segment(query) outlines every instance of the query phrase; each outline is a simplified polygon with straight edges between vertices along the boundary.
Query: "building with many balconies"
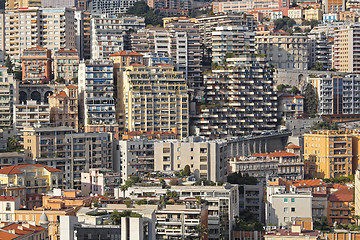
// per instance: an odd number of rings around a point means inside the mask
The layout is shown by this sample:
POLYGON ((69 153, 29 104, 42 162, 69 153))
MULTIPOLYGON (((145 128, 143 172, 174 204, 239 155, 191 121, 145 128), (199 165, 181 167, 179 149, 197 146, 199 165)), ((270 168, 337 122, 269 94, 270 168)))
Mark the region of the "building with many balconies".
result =
POLYGON ((291 35, 266 35, 262 36, 256 36, 257 53, 266 55, 266 60, 270 62, 278 68, 307 70, 309 66, 309 55, 308 38, 307 36, 291 35))
POLYGON ((171 131, 175 128, 179 138, 187 137, 189 133, 189 115, 188 110, 189 104, 187 86, 182 72, 173 70, 173 66, 165 64, 152 67, 147 67, 137 64, 133 64, 132 66, 126 67, 119 82, 118 89, 122 90, 117 97, 122 100, 119 105, 120 127, 123 123, 125 131, 171 131))
POLYGON ((13 74, 9 74, 6 67, 0 67, 0 128, 2 129, 11 128, 13 125, 13 108, 15 92, 15 83, 13 74))
POLYGON ((34 48, 25 49, 21 58, 22 70, 22 83, 26 84, 30 84, 47 83, 52 79, 52 68, 51 51, 45 48, 39 47, 32 47, 34 48))
MULTIPOLYGON (((113 87, 114 82, 113 77, 113 62, 104 60, 100 61, 90 60, 79 64, 79 82, 78 86, 79 92, 79 100, 80 104, 79 113, 80 122, 85 128, 85 132, 113 132, 114 134, 118 133, 118 125, 116 121, 115 110, 115 103, 113 87)), ((115 139, 118 138, 116 134, 115 139)))
POLYGON ((109 55, 118 52, 122 50, 126 50, 130 49, 127 31, 132 30, 137 30, 145 28, 145 23, 144 18, 135 16, 123 16, 119 18, 115 15, 107 15, 98 15, 91 18, 91 58, 96 60, 103 59, 108 59, 109 55))
POLYGON ((212 138, 233 135, 241 135, 253 132, 260 132, 264 130, 268 130, 275 129, 277 122, 277 97, 273 89, 273 78, 272 71, 263 58, 250 55, 226 59, 226 67, 222 69, 214 69, 211 74, 204 75, 204 81, 206 85, 206 103, 201 106, 195 119, 195 132, 201 136, 207 136, 212 138))

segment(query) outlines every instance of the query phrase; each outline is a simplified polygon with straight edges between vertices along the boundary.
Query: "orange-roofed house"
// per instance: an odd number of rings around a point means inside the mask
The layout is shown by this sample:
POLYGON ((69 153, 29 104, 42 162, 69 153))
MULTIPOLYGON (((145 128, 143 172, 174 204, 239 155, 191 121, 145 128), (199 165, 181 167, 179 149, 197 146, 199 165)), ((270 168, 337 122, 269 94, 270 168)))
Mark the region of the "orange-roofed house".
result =
POLYGON ((301 152, 301 147, 297 145, 292 144, 288 144, 290 145, 286 146, 286 151, 300 156, 301 152))
POLYGON ((48 235, 48 231, 46 228, 39 226, 33 225, 26 223, 16 223, 4 222, 0 222, 0 239, 3 240, 17 239, 28 240, 43 240, 47 239, 48 235))
MULTIPOLYGON (((36 164, 30 164, 26 165, 16 165, 9 167, 5 167, 0 170, 0 182, 2 185, 13 186, 22 186, 26 187, 25 194, 38 193, 45 193, 51 189, 55 187, 59 187, 62 183, 63 175, 63 171, 50 167, 44 165, 36 164)), ((11 191, 7 194, 11 195, 11 191)))
POLYGON ((42 197, 43 203, 43 208, 48 209, 61 209, 73 207, 90 207, 92 202, 93 197, 89 196, 79 196, 80 191, 74 190, 69 190, 53 189, 53 191, 48 193, 47 195, 42 197))
POLYGON ((67 126, 72 127, 76 129, 78 128, 78 87, 74 85, 70 85, 66 87, 62 91, 55 93, 49 97, 50 118, 50 122, 56 126, 67 126))
POLYGON ((284 151, 279 151, 281 152, 277 152, 269 153, 268 156, 271 160, 276 160, 279 162, 278 165, 278 176, 281 177, 285 178, 289 180, 299 180, 304 178, 304 163, 301 158, 297 155, 290 152, 284 151))
POLYGON ((354 201, 353 203, 354 193, 354 189, 344 188, 342 188, 329 195, 328 202, 328 214, 327 218, 329 226, 333 226, 335 222, 338 224, 346 224, 353 223, 352 217, 353 215, 354 201))
POLYGON ((24 83, 31 84, 48 83, 52 76, 52 68, 51 51, 45 48, 39 47, 32 47, 34 48, 25 49, 21 58, 22 68, 22 82, 24 83))
POLYGON ((286 120, 288 118, 294 118, 304 113, 304 98, 303 96, 295 95, 283 95, 278 97, 278 117, 282 118, 286 120))

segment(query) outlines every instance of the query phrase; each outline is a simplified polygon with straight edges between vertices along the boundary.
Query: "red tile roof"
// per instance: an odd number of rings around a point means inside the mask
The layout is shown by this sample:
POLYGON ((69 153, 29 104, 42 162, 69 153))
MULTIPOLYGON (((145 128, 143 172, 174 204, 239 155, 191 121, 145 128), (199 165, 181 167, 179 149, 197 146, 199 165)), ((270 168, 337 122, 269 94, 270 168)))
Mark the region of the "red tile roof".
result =
POLYGON ((11 240, 19 237, 19 236, 14 234, 3 231, 0 231, 0 240, 11 240))
POLYGON ((13 174, 22 174, 22 172, 18 169, 20 169, 32 166, 37 167, 42 167, 46 169, 47 171, 52 172, 61 172, 63 171, 55 168, 54 168, 39 164, 29 164, 27 165, 16 165, 9 167, 4 167, 1 169, 0 170, 0 174, 4 174, 8 175, 13 174))
POLYGON ((108 55, 111 57, 112 56, 122 56, 127 55, 127 52, 124 50, 108 55))
MULTIPOLYGON (((8 231, 13 230, 11 229, 15 230, 15 234, 18 235, 23 236, 21 235, 32 234, 30 233, 41 231, 46 229, 40 226, 35 226, 28 224, 29 228, 24 226, 25 225, 14 223, 12 223, 0 229, 2 229, 8 231)), ((2 239, 1 237, 0 239, 2 239)))
POLYGON ((134 56, 143 56, 143 55, 134 51, 132 52, 127 55, 134 56))
POLYGON ((144 65, 136 63, 134 63, 129 66, 144 66, 144 65))
POLYGON ((33 47, 25 50, 36 50, 34 49, 41 50, 48 50, 46 48, 40 47, 33 47))
POLYGON ((68 88, 79 88, 75 85, 68 85, 70 86, 65 86, 68 88))
POLYGON ((340 189, 347 188, 347 186, 340 184, 333 184, 331 187, 334 189, 340 189))
POLYGON ((333 201, 348 202, 352 202, 353 200, 353 189, 346 188, 342 188, 331 194, 330 193, 329 200, 329 201, 333 201))
POLYGON ((159 65, 156 66, 171 66, 173 65, 165 64, 161 64, 159 65))
POLYGON ((292 184, 297 187, 301 187, 318 186, 326 186, 326 182, 325 184, 322 180, 318 179, 314 179, 316 180, 307 180, 293 181, 292 184))
POLYGON ((300 149, 301 147, 293 144, 288 146, 285 148, 296 149, 300 149))
POLYGON ((0 196, 0 201, 13 201, 17 198, 19 197, 4 196, 0 196))
POLYGON ((283 151, 279 152, 276 152, 270 153, 267 155, 271 158, 276 157, 294 157, 298 156, 294 154, 289 152, 283 151))

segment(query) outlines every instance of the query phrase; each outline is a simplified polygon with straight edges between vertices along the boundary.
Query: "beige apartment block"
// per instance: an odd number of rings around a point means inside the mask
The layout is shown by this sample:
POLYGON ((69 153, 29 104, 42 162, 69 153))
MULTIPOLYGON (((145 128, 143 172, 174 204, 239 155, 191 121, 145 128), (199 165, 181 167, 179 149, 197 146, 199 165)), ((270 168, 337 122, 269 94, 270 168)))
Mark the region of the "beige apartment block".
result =
POLYGON ((360 73, 360 38, 358 38, 360 35, 360 24, 350 24, 352 25, 340 26, 335 31, 333 51, 333 62, 332 64, 334 69, 341 72, 356 73, 360 73))
POLYGON ((53 57, 54 69, 54 79, 57 80, 61 82, 64 80, 64 82, 68 84, 70 83, 77 82, 78 74, 78 66, 80 62, 79 58, 79 54, 76 50, 72 49, 61 49, 55 53, 53 57))
POLYGON ((187 86, 182 72, 174 71, 171 65, 164 64, 153 67, 146 67, 137 63, 125 69, 122 75, 122 79, 120 88, 122 92, 118 93, 118 98, 123 99, 119 106, 119 114, 124 124, 126 131, 171 131, 176 129, 179 138, 187 137, 189 133, 189 122, 187 86))

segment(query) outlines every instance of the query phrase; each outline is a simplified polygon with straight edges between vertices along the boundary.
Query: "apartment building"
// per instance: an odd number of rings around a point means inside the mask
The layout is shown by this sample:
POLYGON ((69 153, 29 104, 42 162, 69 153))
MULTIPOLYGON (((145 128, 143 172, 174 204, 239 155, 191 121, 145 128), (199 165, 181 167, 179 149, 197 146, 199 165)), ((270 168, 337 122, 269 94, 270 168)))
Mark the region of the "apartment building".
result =
POLYGON ((198 197, 206 201, 207 203, 208 215, 207 226, 208 230, 207 239, 218 239, 220 238, 229 239, 234 226, 236 217, 239 216, 239 190, 238 185, 225 184, 221 186, 173 186, 169 189, 163 189, 160 187, 155 187, 133 186, 125 191, 125 197, 145 199, 144 198, 154 199, 165 195, 168 190, 177 193, 178 200, 183 200, 192 199, 198 197))
MULTIPOLYGON (((91 17, 90 12, 86 11, 84 10, 75 11, 74 13, 75 23, 75 45, 77 50, 79 54, 79 58, 87 60, 91 58, 91 20, 90 22, 91 17)), ((78 5, 81 1, 79 0, 78 5)))
POLYGON ((182 140, 172 140, 158 141, 154 143, 154 171, 178 171, 182 169, 187 165, 189 165, 191 172, 195 174, 196 177, 204 178, 216 182, 225 180, 227 173, 227 145, 225 141, 208 141, 204 140, 199 137, 192 137, 182 140))
POLYGON ((278 68, 291 69, 307 70, 309 61, 309 51, 308 38, 307 36, 291 35, 269 35, 265 36, 256 36, 256 41, 257 53, 266 55, 266 60, 269 61, 278 68))
POLYGON ((145 138, 139 138, 141 139, 123 140, 114 140, 113 157, 113 167, 114 171, 120 173, 121 181, 120 183, 123 183, 130 178, 129 177, 133 175, 137 176, 141 176, 146 173, 154 171, 154 141, 148 140, 145 138))
POLYGON ((345 10, 346 5, 345 4, 345 0, 325 0, 323 4, 324 5, 324 9, 325 13, 338 13, 345 10))
POLYGON ((217 69, 212 71, 212 73, 204 76, 204 81, 206 85, 206 104, 202 105, 198 111, 195 121, 195 130, 199 136, 207 136, 211 138, 232 135, 234 136, 246 134, 252 132, 260 132, 264 130, 270 130, 275 128, 277 120, 277 97, 273 91, 273 78, 271 70, 264 58, 252 56, 242 56, 235 58, 226 58, 227 66, 223 69, 217 69))
POLYGON ((261 181, 259 184, 255 185, 240 185, 239 190, 240 208, 240 212, 245 210, 246 211, 250 211, 259 222, 264 222, 265 218, 264 217, 265 208, 264 201, 264 185, 261 181))
POLYGON ((38 102, 34 100, 29 100, 25 102, 27 103, 15 104, 14 105, 13 114, 14 124, 14 128, 19 134, 24 128, 37 125, 48 126, 50 123, 50 111, 49 104, 46 104, 38 102))
POLYGON ((52 127, 46 128, 42 128, 28 128, 24 129, 24 147, 27 160, 33 160, 38 163, 55 167, 64 171, 64 186, 67 188, 72 188, 80 189, 81 185, 81 172, 88 172, 90 168, 103 168, 112 169, 112 141, 109 133, 75 133, 75 130, 69 127, 52 127))
MULTIPOLYGON (((355 210, 354 213, 355 215, 359 215, 360 213, 360 169, 356 169, 355 171, 354 180, 354 200, 355 204, 354 209, 355 210)), ((358 221, 356 221, 356 224, 358 224, 358 221)))
POLYGON ((353 74, 343 75, 344 76, 338 75, 327 75, 311 76, 308 80, 313 86, 318 96, 318 112, 320 115, 327 116, 334 118, 342 118, 346 116, 355 116, 360 113, 360 104, 358 104, 360 97, 360 75, 353 74))
POLYGON ((35 47, 43 47, 54 52, 59 50, 62 48, 75 49, 75 39, 74 10, 69 8, 50 8, 46 9, 36 8, 23 8, 15 10, 7 11, 5 14, 5 25, 9 27, 5 27, 5 41, 6 45, 5 48, 6 52, 15 62, 19 62, 24 50, 35 47))
POLYGON ((161 58, 171 58, 177 71, 182 71, 189 87, 199 89, 202 84, 202 70, 201 65, 202 57, 201 40, 199 35, 199 31, 193 20, 185 18, 179 18, 181 19, 165 22, 165 28, 148 28, 143 31, 131 34, 131 42, 132 50, 145 55, 157 55, 161 58))
POLYGON ((152 67, 147 67, 135 64, 125 68, 121 78, 120 85, 117 86, 120 91, 117 97, 123 100, 119 103, 120 126, 124 126, 125 131, 169 131, 176 129, 179 138, 187 137, 189 133, 189 122, 187 85, 182 72, 174 71, 173 66, 164 64, 152 67))
POLYGON ((313 9, 305 9, 304 12, 305 20, 309 21, 313 20, 320 21, 323 19, 323 11, 321 9, 317 9, 311 8, 313 9))
POLYGON ((115 134, 114 138, 118 138, 118 125, 116 121, 115 108, 115 103, 113 87, 113 63, 110 61, 100 61, 90 60, 79 64, 79 82, 78 86, 79 102, 80 107, 79 114, 80 125, 84 126, 86 132, 111 132, 115 134))
POLYGON ((91 12, 93 14, 111 14, 115 15, 120 14, 125 14, 128 10, 128 8, 134 5, 134 3, 138 1, 139 0, 94 0, 89 3, 89 7, 88 8, 91 12))
POLYGON ((278 186, 267 186, 267 192, 266 215, 266 226, 286 226, 294 222, 297 218, 312 219, 312 196, 311 192, 291 192, 285 190, 285 188, 278 188, 278 186))
POLYGON ((15 83, 13 74, 9 74, 6 67, 0 67, 0 128, 3 129, 8 129, 12 127, 13 127, 13 108, 15 92, 15 83))
POLYGON ((21 58, 22 70, 22 84, 36 84, 43 83, 41 84, 48 83, 52 78, 52 66, 51 51, 45 48, 39 47, 32 47, 34 48, 25 49, 21 58))
POLYGON ((25 162, 25 157, 24 153, 12 152, 3 152, 1 153, 0 154, 0 168, 14 166, 12 165, 17 165, 24 164, 25 162))
POLYGON ((171 37, 171 51, 170 55, 173 59, 176 70, 184 72, 184 76, 188 84, 189 88, 195 89, 199 89, 203 86, 202 65, 202 55, 201 40, 199 30, 195 23, 194 19, 182 18, 178 19, 174 18, 163 24, 165 25, 163 26, 168 30, 171 37))
POLYGON ((304 154, 303 154, 306 172, 307 177, 314 178, 316 177, 327 178, 351 175, 358 165, 358 144, 356 144, 358 137, 358 135, 349 130, 344 131, 342 130, 317 130, 319 131, 314 131, 304 134, 304 154))
POLYGON ((73 49, 72 50, 68 49, 60 49, 59 51, 55 52, 53 57, 54 69, 54 79, 59 82, 61 83, 63 82, 67 84, 75 82, 77 82, 78 74, 78 67, 80 62, 79 57, 79 52, 73 49))
POLYGON ((324 33, 326 32, 315 32, 308 35, 309 39, 309 43, 310 51, 309 55, 310 57, 309 66, 310 68, 314 67, 316 63, 321 64, 324 70, 330 70, 332 67, 332 53, 333 41, 330 41, 329 37, 324 33))
POLYGON ((252 15, 242 14, 243 15, 227 14, 218 15, 206 17, 198 18, 196 24, 199 28, 201 38, 206 48, 211 48, 212 38, 212 33, 215 29, 217 27, 233 26, 240 27, 247 27, 249 32, 255 31, 257 27, 257 22, 252 15))
POLYGON ((223 60, 230 55, 232 57, 237 57, 241 55, 254 54, 255 52, 255 33, 248 30, 248 27, 243 26, 239 27, 223 26, 225 27, 216 27, 212 34, 212 39, 211 43, 212 51, 212 63, 219 65, 223 65, 223 60))
POLYGON ((293 7, 288 10, 288 17, 295 20, 297 24, 302 24, 302 22, 304 18, 304 10, 302 8, 298 7, 293 7))
POLYGON ((352 214, 354 206, 354 189, 350 189, 346 187, 341 189, 340 189, 330 194, 328 198, 328 211, 327 218, 329 227, 330 226, 334 226, 335 223, 340 224, 350 224, 354 223, 353 214, 352 214))
POLYGON ((112 170, 108 169, 89 169, 88 173, 85 172, 81 173, 81 192, 83 196, 88 196, 91 194, 89 193, 101 195, 107 194, 113 196, 114 194, 114 188, 119 186, 121 183, 120 173, 114 173, 112 170))
POLYGON ((119 18, 115 15, 107 15, 99 15, 91 17, 91 58, 96 60, 101 59, 108 59, 110 54, 118 52, 122 50, 126 50, 130 49, 128 34, 129 30, 136 31, 145 28, 145 22, 144 18, 135 16, 123 16, 119 18))
POLYGON ((358 41, 358 36, 360 36, 360 24, 354 24, 339 26, 334 32, 334 42, 333 51, 332 68, 336 69, 336 71, 350 73, 360 73, 360 57, 359 53, 360 45, 360 41, 358 41))
POLYGON ((304 112, 304 97, 299 95, 286 95, 286 94, 278 97, 278 117, 281 118, 285 119, 290 118, 294 118, 303 114, 304 112))
POLYGON ((78 130, 78 86, 70 85, 65 87, 63 91, 58 92, 50 96, 49 97, 50 121, 54 126, 70 126, 78 130))
POLYGON ((26 186, 26 194, 30 194, 35 193, 39 194, 44 193, 55 187, 62 186, 63 171, 58 169, 38 164, 32 164, 28 165, 16 165, 9 167, 3 167, 0 171, 0 183, 9 186, 26 186))

